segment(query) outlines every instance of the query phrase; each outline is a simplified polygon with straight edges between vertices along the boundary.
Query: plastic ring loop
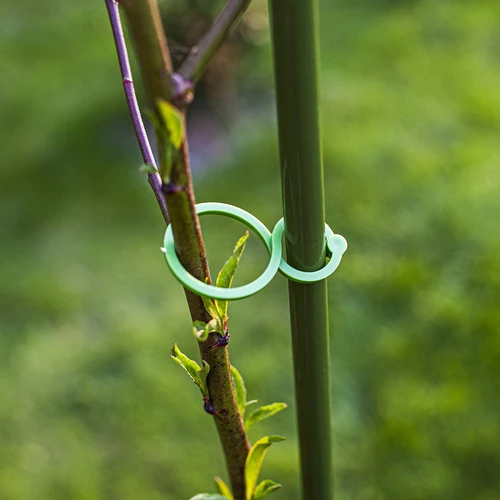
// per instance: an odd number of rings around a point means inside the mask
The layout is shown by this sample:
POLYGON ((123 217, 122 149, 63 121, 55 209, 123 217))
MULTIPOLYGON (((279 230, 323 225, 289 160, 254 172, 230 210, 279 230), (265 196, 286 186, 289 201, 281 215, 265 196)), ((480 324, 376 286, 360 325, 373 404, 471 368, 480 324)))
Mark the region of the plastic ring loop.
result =
POLYGON ((225 215, 240 221, 255 232, 263 242, 271 256, 269 263, 261 276, 247 285, 233 288, 221 288, 201 282, 186 271, 179 260, 175 250, 172 228, 170 224, 165 234, 164 244, 166 261, 175 277, 187 288, 196 294, 223 300, 237 300, 253 295, 265 287, 273 278, 278 270, 281 258, 281 254, 277 252, 271 253, 271 233, 261 221, 251 214, 240 208, 226 204, 214 202, 196 204, 197 215, 212 214, 225 215))
MULTIPOLYGON (((327 251, 330 257, 329 262, 322 268, 316 271, 303 271, 295 269, 291 266, 282 258, 279 267, 279 271, 290 280, 301 283, 311 283, 325 279, 331 275, 339 266, 343 254, 347 248, 347 242, 343 236, 334 233, 329 226, 325 223, 325 235, 327 242, 327 251)), ((273 229, 272 238, 273 249, 278 247, 281 255, 281 238, 284 231, 284 219, 282 218, 273 229)))
POLYGON ((232 288, 220 288, 200 281, 187 272, 180 262, 176 253, 173 232, 170 224, 166 231, 164 241, 164 249, 166 261, 171 271, 179 282, 192 292, 215 299, 226 300, 237 300, 253 295, 265 287, 274 277, 278 270, 289 279, 302 283, 309 283, 323 280, 333 273, 339 265, 343 254, 347 248, 347 241, 340 235, 334 234, 329 226, 325 224, 325 234, 327 241, 327 250, 331 257, 327 265, 317 271, 309 272, 302 271, 292 268, 282 257, 282 245, 281 240, 284 229, 284 218, 279 221, 271 234, 265 225, 253 215, 243 209, 227 204, 215 202, 196 204, 197 215, 214 214, 227 216, 238 220, 254 231, 265 245, 270 255, 270 260, 262 275, 252 282, 243 286, 232 288))

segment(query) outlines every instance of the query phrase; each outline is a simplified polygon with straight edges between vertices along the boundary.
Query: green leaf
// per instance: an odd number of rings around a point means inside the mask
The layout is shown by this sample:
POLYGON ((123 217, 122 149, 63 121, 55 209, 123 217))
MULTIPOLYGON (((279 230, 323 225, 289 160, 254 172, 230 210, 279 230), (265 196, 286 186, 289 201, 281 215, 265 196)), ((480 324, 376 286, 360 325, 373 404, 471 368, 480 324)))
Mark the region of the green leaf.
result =
POLYGON ((188 500, 232 500, 232 498, 228 498, 228 497, 217 494, 201 493, 200 493, 188 500))
POLYGON ((199 387, 201 391, 203 396, 209 396, 209 394, 207 382, 207 378, 210 371, 210 366, 207 362, 203 360, 203 368, 198 372, 200 379, 200 383, 199 387))
POLYGON ((251 400, 246 402, 245 405, 245 407, 247 407, 258 402, 258 400, 254 399, 256 400, 251 400))
POLYGON ((215 302, 211 299, 202 295, 202 300, 205 308, 215 321, 216 319, 217 327, 216 331, 223 335, 224 333, 223 319, 220 314, 215 302))
POLYGON ((196 338, 201 342, 205 341, 210 333, 218 330, 217 319, 213 319, 206 323, 199 321, 195 321, 193 324, 193 333, 196 338))
POLYGON ((181 352, 175 343, 171 351, 171 356, 177 363, 183 367, 190 377, 199 388, 204 396, 208 396, 208 389, 206 381, 208 374, 210 370, 210 366, 203 360, 203 369, 194 361, 189 358, 181 352))
POLYGON ((139 171, 142 173, 151 174, 153 174, 157 172, 157 170, 154 165, 150 164, 151 163, 148 163, 144 164, 139 167, 139 171))
POLYGON ((263 406, 255 410, 249 414, 245 422, 245 430, 247 433, 254 423, 264 420, 274 415, 287 408, 287 403, 274 403, 269 405, 263 406))
POLYGON ((198 377, 198 372, 202 369, 196 362, 192 360, 182 353, 175 343, 171 352, 171 357, 179 364, 183 367, 195 383, 198 377))
POLYGON ((246 500, 252 500, 253 495, 256 485, 262 464, 264 458, 268 448, 273 443, 285 440, 285 438, 281 436, 268 436, 260 439, 253 445, 246 459, 245 466, 246 497, 246 500))
POLYGON ((239 411, 243 419, 245 411, 247 403, 246 404, 247 395, 247 391, 242 377, 238 370, 233 366, 231 364, 230 368, 234 379, 234 383, 237 403, 239 411))
POLYGON ((181 147, 184 135, 184 120, 183 113, 173 105, 164 99, 157 99, 157 108, 161 118, 163 126, 173 147, 177 149, 181 147))
POLYGON ((214 479, 216 483, 220 493, 222 495, 229 500, 234 500, 234 498, 231 491, 226 483, 219 477, 215 477, 214 479))
MULTIPOLYGON (((249 236, 248 230, 238 241, 235 246, 232 254, 226 262, 219 273, 216 282, 216 287, 226 288, 230 288, 234 277, 234 275, 240 260, 243 252, 245 248, 246 242, 249 236)), ((223 301, 219 300, 217 303, 217 307, 223 320, 227 317, 228 301, 223 301)))
POLYGON ((254 494, 253 500, 259 500, 263 498, 267 495, 281 488, 283 486, 269 479, 261 482, 256 488, 254 494))
POLYGON ((194 324, 193 325, 192 330, 195 337, 200 341, 204 341, 208 335, 205 336, 205 328, 207 325, 206 323, 202 321, 197 320, 192 323, 194 324))
POLYGON ((185 133, 184 117, 181 111, 167 101, 162 99, 157 99, 157 108, 160 118, 159 120, 153 118, 158 140, 158 150, 160 162, 160 172, 163 182, 167 183, 170 172, 172 166, 177 160, 185 133))

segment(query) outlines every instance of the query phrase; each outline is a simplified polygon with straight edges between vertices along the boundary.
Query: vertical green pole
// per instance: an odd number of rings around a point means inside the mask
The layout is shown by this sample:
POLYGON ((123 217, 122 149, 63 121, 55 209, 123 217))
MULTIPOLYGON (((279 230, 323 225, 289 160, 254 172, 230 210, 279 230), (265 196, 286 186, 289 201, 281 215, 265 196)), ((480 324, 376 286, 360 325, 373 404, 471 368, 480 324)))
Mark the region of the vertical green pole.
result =
MULTIPOLYGON (((312 271, 321 268, 325 262, 325 226, 323 172, 318 105, 318 51, 317 0, 269 0, 273 43, 283 201, 285 223, 286 257, 289 264, 301 270, 312 271)), ((295 386, 300 447, 302 491, 304 500, 333 500, 333 471, 328 322, 326 281, 311 284, 289 283, 289 293, 295 376, 295 386)))

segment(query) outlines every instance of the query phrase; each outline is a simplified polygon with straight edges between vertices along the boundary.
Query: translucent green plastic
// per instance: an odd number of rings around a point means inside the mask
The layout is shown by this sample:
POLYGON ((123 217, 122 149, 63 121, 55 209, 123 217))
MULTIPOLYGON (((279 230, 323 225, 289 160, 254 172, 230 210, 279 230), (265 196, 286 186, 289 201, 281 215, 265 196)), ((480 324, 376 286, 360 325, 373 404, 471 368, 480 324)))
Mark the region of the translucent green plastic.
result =
POLYGON ((344 237, 334 233, 329 226, 325 224, 325 237, 327 244, 327 253, 330 258, 329 262, 322 268, 313 272, 300 271, 290 266, 282 257, 282 236, 284 229, 284 221, 283 217, 275 226, 272 234, 259 219, 243 209, 227 204, 215 202, 196 204, 197 215, 215 214, 227 216, 243 223, 257 234, 266 247, 270 255, 269 263, 263 273, 255 280, 248 284, 232 288, 222 288, 204 283, 197 279, 187 272, 180 262, 176 253, 172 228, 170 224, 165 233, 163 250, 165 254, 166 261, 171 271, 178 281, 185 287, 196 294, 220 300, 235 300, 242 299, 255 294, 261 290, 271 281, 278 271, 291 280, 302 283, 309 283, 319 281, 328 277, 338 268, 343 254, 347 248, 347 243, 344 237))

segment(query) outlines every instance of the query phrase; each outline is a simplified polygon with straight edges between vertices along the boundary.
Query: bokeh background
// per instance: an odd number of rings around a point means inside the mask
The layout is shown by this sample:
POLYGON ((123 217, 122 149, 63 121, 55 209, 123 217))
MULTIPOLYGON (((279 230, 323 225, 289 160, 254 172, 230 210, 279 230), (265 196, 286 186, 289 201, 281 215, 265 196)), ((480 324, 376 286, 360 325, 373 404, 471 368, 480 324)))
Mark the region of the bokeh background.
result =
MULTIPOLYGON (((349 250, 338 272, 329 280, 337 499, 344 500, 494 500, 500 498, 500 3, 493 0, 321 0, 322 111, 328 222, 349 241, 349 250)), ((197 350, 181 288, 168 273, 160 249, 164 225, 140 167, 140 157, 126 108, 104 2, 2 0, 0 7, 0 163, 0 499, 5 500, 184 500, 201 491, 215 491, 212 476, 226 475, 213 422, 203 411, 198 390, 168 355, 174 342, 195 359, 197 350)), ((199 89, 188 120, 197 200, 231 202, 254 213, 271 227, 281 215, 279 177, 266 3, 256 0, 235 33, 219 53, 199 89)), ((231 305, 231 358, 245 378, 250 397, 265 403, 284 400, 291 408, 250 431, 253 440, 269 432, 289 437, 270 450, 261 474, 285 485, 273 498, 298 500, 297 451, 286 281, 279 276, 262 293, 231 305)), ((162 2, 165 23, 177 63, 206 27, 222 2, 203 0, 162 2)), ((206 216, 202 222, 213 271, 221 266, 244 227, 233 221, 206 216)), ((253 235, 238 274, 240 284, 258 275, 266 264, 266 253, 253 235)))

